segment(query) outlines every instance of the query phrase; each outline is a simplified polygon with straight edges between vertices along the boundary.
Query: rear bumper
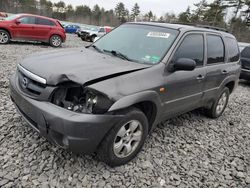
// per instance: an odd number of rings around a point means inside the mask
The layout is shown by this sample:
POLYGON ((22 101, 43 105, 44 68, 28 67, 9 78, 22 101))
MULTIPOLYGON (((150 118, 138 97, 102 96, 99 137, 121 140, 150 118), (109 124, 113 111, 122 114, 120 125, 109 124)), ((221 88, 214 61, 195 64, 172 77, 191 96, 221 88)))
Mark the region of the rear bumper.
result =
POLYGON ((246 69, 242 69, 241 72, 240 77, 241 79, 250 80, 250 70, 246 69))
POLYGON ((74 152, 75 153, 82 153, 89 154, 95 152, 98 146, 104 137, 113 126, 120 121, 124 117, 121 115, 113 115, 111 114, 101 115, 83 114, 72 112, 57 106, 49 102, 39 101, 30 98, 25 96, 20 89, 18 85, 16 76, 12 76, 10 80, 10 92, 11 98, 16 107, 19 112, 33 129, 53 143, 59 146, 74 152))

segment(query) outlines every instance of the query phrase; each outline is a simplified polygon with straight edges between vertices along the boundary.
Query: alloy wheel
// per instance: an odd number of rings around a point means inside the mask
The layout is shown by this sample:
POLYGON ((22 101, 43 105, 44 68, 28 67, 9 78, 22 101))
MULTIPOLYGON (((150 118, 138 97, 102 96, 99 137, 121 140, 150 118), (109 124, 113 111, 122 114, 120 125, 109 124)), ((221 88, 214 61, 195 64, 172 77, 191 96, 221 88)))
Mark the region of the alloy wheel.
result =
POLYGON ((127 157, 133 153, 136 150, 142 139, 143 130, 142 125, 139 121, 135 120, 133 120, 128 122, 121 127, 117 133, 116 137, 115 137, 113 149, 115 155, 119 158, 123 158, 127 157))
POLYGON ((217 104, 216 109, 216 113, 218 114, 222 113, 227 103, 227 95, 225 91, 221 96, 217 104))
POLYGON ((61 45, 62 41, 60 37, 58 36, 53 36, 51 40, 51 41, 53 45, 53 46, 58 47, 61 45))
POLYGON ((4 32, 0 32, 0 43, 3 44, 4 44, 8 42, 9 38, 8 34, 7 34, 4 32))

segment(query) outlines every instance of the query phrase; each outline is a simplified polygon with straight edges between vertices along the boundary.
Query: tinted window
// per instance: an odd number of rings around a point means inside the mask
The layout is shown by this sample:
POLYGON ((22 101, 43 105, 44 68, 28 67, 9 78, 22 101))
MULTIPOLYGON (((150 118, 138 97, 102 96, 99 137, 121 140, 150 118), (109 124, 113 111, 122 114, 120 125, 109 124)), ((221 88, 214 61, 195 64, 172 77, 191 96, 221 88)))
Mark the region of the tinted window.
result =
POLYGON ((239 60, 240 54, 239 56, 239 51, 238 44, 236 40, 232 38, 228 38, 227 36, 226 40, 226 44, 228 49, 229 57, 229 62, 235 62, 239 60))
POLYGON ((23 17, 19 19, 22 24, 35 24, 35 17, 23 17))
POLYGON ((41 18, 37 18, 36 23, 36 24, 41 25, 54 26, 55 26, 55 23, 49 20, 41 18))
POLYGON ((187 58, 192 59, 196 62, 197 66, 201 66, 203 65, 204 57, 203 59, 204 53, 204 43, 203 36, 200 34, 191 34, 187 36, 186 36, 179 47, 174 56, 174 61, 178 60, 180 58, 187 58))
POLYGON ((249 47, 245 47, 241 53, 241 56, 244 58, 249 58, 250 60, 250 45, 249 47))
POLYGON ((208 56, 207 64, 222 63, 223 63, 225 58, 224 59, 225 54, 224 49, 224 45, 221 37, 213 35, 207 35, 207 58, 208 56))

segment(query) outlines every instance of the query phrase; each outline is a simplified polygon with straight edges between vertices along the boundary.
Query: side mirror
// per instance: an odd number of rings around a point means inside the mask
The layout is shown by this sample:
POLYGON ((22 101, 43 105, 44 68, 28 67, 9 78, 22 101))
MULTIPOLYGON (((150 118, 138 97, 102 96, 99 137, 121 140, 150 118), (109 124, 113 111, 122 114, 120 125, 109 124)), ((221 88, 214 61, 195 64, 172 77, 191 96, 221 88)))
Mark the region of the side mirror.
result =
POLYGON ((196 62, 192 59, 186 58, 179 58, 181 59, 176 59, 178 60, 174 62, 173 65, 173 70, 176 71, 182 71, 180 70, 186 71, 190 71, 194 70, 196 66, 196 62))
POLYGON ((18 26, 21 22, 21 21, 17 19, 15 22, 18 26))

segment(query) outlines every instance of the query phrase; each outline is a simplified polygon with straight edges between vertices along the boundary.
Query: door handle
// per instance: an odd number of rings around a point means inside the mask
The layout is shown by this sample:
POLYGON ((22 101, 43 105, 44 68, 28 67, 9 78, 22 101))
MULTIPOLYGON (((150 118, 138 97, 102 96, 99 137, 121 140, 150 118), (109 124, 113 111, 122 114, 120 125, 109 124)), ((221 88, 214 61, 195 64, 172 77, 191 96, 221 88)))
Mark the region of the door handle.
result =
POLYGON ((200 75, 195 78, 198 80, 203 80, 205 77, 206 76, 200 75))
POLYGON ((223 70, 222 73, 223 74, 228 74, 228 71, 227 70, 223 70))

